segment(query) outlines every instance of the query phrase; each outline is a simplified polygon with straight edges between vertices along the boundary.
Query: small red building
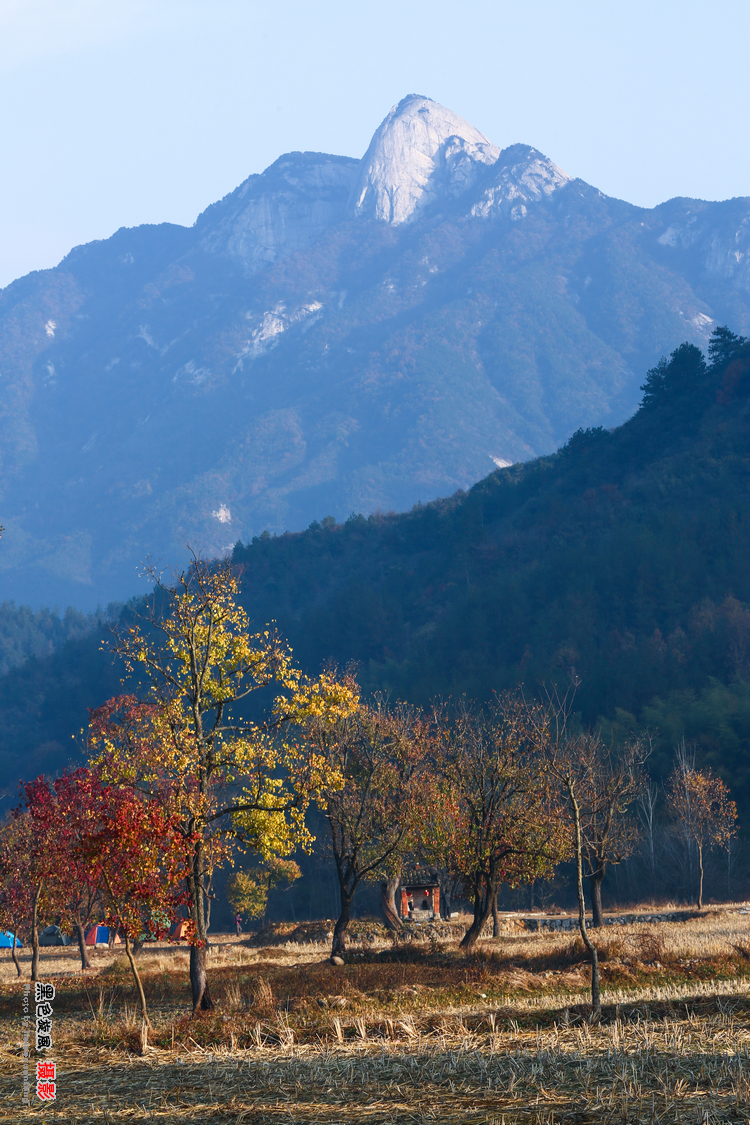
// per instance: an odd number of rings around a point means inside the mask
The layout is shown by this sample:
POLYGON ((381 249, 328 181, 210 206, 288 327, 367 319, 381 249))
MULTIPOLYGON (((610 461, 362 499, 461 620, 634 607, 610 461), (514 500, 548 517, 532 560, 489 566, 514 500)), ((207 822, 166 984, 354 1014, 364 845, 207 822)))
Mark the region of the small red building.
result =
POLYGON ((440 917, 440 891, 437 868, 425 866, 416 865, 402 870, 400 893, 400 913, 402 919, 416 922, 429 921, 440 917))

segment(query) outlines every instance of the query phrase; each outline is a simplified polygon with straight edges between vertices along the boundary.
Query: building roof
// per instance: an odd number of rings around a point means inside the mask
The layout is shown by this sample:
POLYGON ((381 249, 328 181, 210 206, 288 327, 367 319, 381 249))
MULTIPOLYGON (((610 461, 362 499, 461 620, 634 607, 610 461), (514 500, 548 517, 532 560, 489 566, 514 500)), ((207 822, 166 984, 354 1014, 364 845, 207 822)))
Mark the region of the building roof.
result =
POLYGON ((412 865, 402 869, 401 876, 401 887, 417 886, 421 887, 432 886, 439 886, 439 882, 437 868, 433 866, 423 865, 412 865))

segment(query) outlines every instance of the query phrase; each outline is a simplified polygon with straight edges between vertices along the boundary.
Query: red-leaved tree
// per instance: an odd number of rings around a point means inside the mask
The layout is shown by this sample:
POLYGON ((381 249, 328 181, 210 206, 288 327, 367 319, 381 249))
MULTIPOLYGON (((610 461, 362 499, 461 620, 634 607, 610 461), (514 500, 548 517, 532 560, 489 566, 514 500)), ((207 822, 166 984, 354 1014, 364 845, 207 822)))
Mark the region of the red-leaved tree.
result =
POLYGON ((76 826, 77 840, 73 850, 76 860, 88 865, 101 893, 105 922, 123 935, 126 953, 138 992, 144 1026, 149 1026, 145 994, 134 956, 134 944, 145 938, 162 939, 168 936, 170 925, 187 899, 185 881, 189 871, 189 841, 179 829, 179 817, 169 806, 130 787, 107 784, 98 769, 88 769, 79 780, 79 795, 84 815, 76 826))
POLYGON ((66 772, 51 784, 42 776, 25 786, 26 806, 35 832, 44 842, 42 861, 43 876, 51 903, 62 924, 69 924, 76 935, 83 971, 91 968, 85 941, 86 926, 101 915, 101 893, 98 875, 88 858, 81 855, 78 846, 81 829, 89 815, 89 770, 79 769, 74 772, 66 772))
POLYGON ((88 967, 84 935, 87 921, 101 919, 123 935, 126 952, 137 989, 145 1026, 149 1026, 145 995, 134 957, 133 945, 143 937, 164 938, 186 898, 185 879, 187 873, 186 840, 167 801, 146 796, 129 785, 114 785, 105 778, 103 765, 67 772, 50 784, 43 777, 25 786, 26 803, 34 841, 43 841, 41 876, 52 909, 72 923, 78 938, 83 968, 88 967))
POLYGON ((48 789, 46 781, 41 776, 36 781, 23 785, 24 805, 14 811, 14 816, 25 823, 24 833, 23 876, 27 880, 28 908, 28 928, 32 949, 31 979, 37 981, 39 969, 39 922, 41 918, 50 916, 55 908, 49 876, 50 870, 50 840, 52 825, 42 811, 48 789))
POLYGON ((14 935, 11 953, 18 977, 22 975, 17 956, 16 945, 19 934, 27 932, 27 926, 30 922, 35 891, 35 885, 31 868, 33 854, 30 817, 26 813, 17 810, 8 816, 0 827, 0 929, 9 931, 14 935))

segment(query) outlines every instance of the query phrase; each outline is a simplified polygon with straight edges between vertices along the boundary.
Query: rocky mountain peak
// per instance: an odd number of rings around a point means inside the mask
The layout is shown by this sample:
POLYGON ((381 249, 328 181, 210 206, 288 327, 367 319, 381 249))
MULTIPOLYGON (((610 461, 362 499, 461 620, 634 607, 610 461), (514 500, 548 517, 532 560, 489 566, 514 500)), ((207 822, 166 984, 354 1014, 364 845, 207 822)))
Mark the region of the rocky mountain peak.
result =
POLYGON ((470 192, 467 204, 472 218, 523 218, 529 205, 567 183, 570 178, 539 152, 524 145, 514 145, 502 152, 468 122, 429 98, 413 93, 393 107, 374 135, 363 160, 312 152, 285 153, 261 174, 249 176, 238 188, 202 213, 194 225, 201 249, 238 260, 249 276, 280 259, 310 246, 330 227, 348 216, 366 217, 396 225, 413 221, 431 202, 454 199, 470 192))
POLYGON ((180 563, 186 539, 212 556, 262 533, 301 529, 322 515, 397 510, 469 487, 490 469, 556 450, 578 427, 614 426, 636 407, 644 372, 684 339, 704 347, 715 324, 750 335, 750 198, 713 203, 677 198, 652 210, 632 206, 567 175, 538 150, 518 143, 499 151, 461 118, 427 98, 411 95, 390 112, 362 160, 313 152, 289 152, 202 213, 192 229, 166 224, 119 230, 112 238, 76 248, 58 268, 35 272, 0 291, 0 448, 3 533, 0 570, 3 599, 94 605, 131 596, 138 561, 149 555, 180 563))
POLYGON ((548 158, 529 145, 515 144, 503 150, 488 179, 481 188, 481 195, 470 211, 471 217, 504 217, 516 221, 525 217, 527 213, 527 206, 550 195, 570 182, 572 178, 548 158))
POLYGON ((311 152, 291 152, 283 155, 261 174, 248 177, 238 188, 202 213, 196 223, 202 248, 210 252, 225 254, 241 261, 246 273, 252 274, 281 257, 308 247, 330 226, 341 219, 360 163, 351 158, 311 152))
POLYGON ((501 151, 470 124, 457 115, 429 98, 412 94, 393 107, 374 135, 360 166, 359 174, 350 200, 350 210, 354 215, 374 218, 394 225, 411 221, 424 207, 440 198, 456 197, 471 188, 485 169, 497 161, 501 151))

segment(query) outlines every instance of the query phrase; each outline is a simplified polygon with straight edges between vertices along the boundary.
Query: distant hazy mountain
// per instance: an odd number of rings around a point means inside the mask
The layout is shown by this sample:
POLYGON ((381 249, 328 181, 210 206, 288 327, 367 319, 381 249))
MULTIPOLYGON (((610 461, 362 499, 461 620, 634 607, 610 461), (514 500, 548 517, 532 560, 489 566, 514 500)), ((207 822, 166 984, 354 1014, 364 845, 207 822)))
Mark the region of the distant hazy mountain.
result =
POLYGON ((119 230, 111 239, 75 248, 56 269, 31 274, 0 291, 0 519, 7 529, 0 547, 0 597, 84 605, 133 594, 138 563, 147 554, 177 562, 187 540, 212 554, 263 531, 297 530, 323 515, 407 508, 477 481, 496 463, 522 461, 555 449, 579 426, 616 425, 633 411, 645 369, 684 339, 703 345, 716 323, 750 330, 750 198, 713 203, 678 198, 648 211, 611 198, 565 173, 532 147, 518 144, 500 151, 465 121, 428 99, 412 95, 390 111, 362 160, 312 153, 289 153, 204 212, 191 229, 167 224, 119 230))

